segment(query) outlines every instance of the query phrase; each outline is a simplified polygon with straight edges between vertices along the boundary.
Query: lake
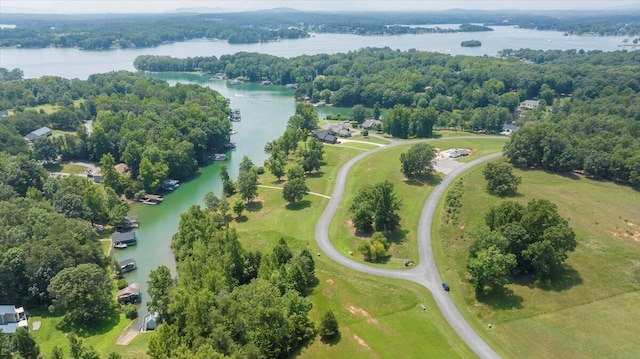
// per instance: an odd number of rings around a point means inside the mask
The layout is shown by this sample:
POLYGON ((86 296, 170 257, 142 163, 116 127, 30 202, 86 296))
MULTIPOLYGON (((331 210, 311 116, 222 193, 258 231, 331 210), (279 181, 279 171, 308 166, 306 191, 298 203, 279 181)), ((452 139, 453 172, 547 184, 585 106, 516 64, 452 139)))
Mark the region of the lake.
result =
MULTIPOLYGON (((132 63, 137 56, 153 54, 178 57, 222 55, 245 51, 257 52, 286 57, 291 57, 304 54, 333 53, 352 51, 364 47, 389 47, 402 50, 414 49, 444 53, 474 55, 494 55, 503 48, 566 49, 602 50, 609 51, 618 50, 623 38, 619 37, 589 37, 565 36, 561 33, 518 29, 511 27, 496 27, 494 32, 407 35, 395 36, 366 36, 331 34, 316 34, 310 38, 258 44, 234 45, 219 41, 199 40, 141 49, 123 49, 103 51, 83 51, 75 49, 0 49, 0 67, 24 69, 25 77, 30 78, 48 75, 85 79, 91 74, 120 70, 134 70, 132 63), (472 39, 479 40, 483 43, 481 48, 461 48, 459 42, 472 39)), ((231 137, 238 145, 237 149, 229 152, 227 162, 231 176, 236 177, 238 163, 243 156, 248 156, 259 166, 267 156, 263 150, 264 144, 280 136, 286 125, 287 119, 296 111, 292 91, 279 86, 249 84, 233 85, 192 74, 163 73, 150 75, 172 83, 195 83, 212 88, 231 100, 231 107, 241 109, 242 121, 234 124, 234 129, 239 132, 231 137)), ((157 206, 133 205, 131 212, 139 216, 140 226, 137 230, 138 246, 115 252, 115 257, 120 260, 132 257, 137 260, 138 270, 125 275, 126 281, 140 283, 143 296, 143 314, 146 307, 146 283, 150 271, 161 265, 167 265, 175 275, 175 264, 170 247, 171 238, 178 228, 179 216, 194 204, 202 204, 204 195, 210 191, 221 194, 221 183, 218 176, 220 163, 216 162, 201 169, 199 175, 181 184, 179 188, 165 197, 164 202, 157 206)), ((321 118, 330 113, 344 113, 349 111, 344 109, 319 108, 321 118)))
POLYGON ((138 55, 166 55, 175 57, 218 56, 242 51, 263 53, 284 57, 353 51, 365 47, 388 47, 401 50, 415 49, 423 51, 480 56, 485 55, 493 56, 499 51, 506 48, 556 49, 575 49, 612 51, 620 49, 624 37, 604 36, 599 37, 587 36, 563 36, 562 32, 519 29, 509 26, 497 26, 490 32, 453 33, 388 36, 363 36, 343 34, 313 34, 311 38, 264 43, 231 45, 224 41, 198 40, 170 44, 151 48, 131 49, 119 49, 100 51, 89 51, 74 49, 53 48, 37 49, 0 49, 0 67, 11 69, 18 67, 24 71, 25 77, 30 78, 46 75, 85 79, 91 74, 119 70, 134 70, 133 61, 138 55), (462 48, 459 43, 468 40, 480 40, 483 46, 474 48, 462 48))

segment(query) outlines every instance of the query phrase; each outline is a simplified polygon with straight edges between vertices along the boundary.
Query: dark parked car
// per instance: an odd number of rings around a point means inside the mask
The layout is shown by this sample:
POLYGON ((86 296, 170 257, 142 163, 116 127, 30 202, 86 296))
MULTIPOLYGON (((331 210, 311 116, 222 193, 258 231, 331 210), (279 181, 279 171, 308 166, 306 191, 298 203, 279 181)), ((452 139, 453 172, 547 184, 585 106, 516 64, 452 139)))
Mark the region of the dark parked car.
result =
POLYGON ((448 284, 443 282, 442 285, 443 289, 446 291, 450 291, 450 288, 448 284))

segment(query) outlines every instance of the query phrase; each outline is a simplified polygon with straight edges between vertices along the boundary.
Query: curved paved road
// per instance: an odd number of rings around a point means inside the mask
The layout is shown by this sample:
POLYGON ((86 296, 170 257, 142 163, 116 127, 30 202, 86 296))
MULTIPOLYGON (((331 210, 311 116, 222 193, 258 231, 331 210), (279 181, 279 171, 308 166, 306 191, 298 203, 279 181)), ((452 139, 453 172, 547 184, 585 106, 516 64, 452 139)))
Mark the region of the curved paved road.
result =
MULTIPOLYGON (((343 195, 347 177, 349 170, 360 160, 374 153, 390 148, 411 143, 392 140, 389 145, 360 154, 345 163, 338 173, 330 201, 321 216, 317 224, 315 234, 316 240, 321 250, 333 260, 346 267, 365 273, 390 278, 408 280, 419 284, 430 290, 439 308, 449 323, 465 343, 481 358, 488 358, 492 359, 500 357, 474 330, 464 319, 447 293, 441 287, 442 281, 437 269, 431 243, 431 229, 434 215, 437 205, 447 186, 458 176, 466 170, 494 158, 499 157, 501 153, 485 156, 472 161, 456 169, 449 174, 435 187, 425 203, 420 219, 417 235, 420 261, 419 265, 409 270, 393 270, 370 266, 353 260, 339 252, 331 245, 328 234, 330 224, 338 208, 343 195)), ((441 140, 458 139, 469 139, 469 137, 449 137, 441 140)), ((477 137, 484 139, 494 139, 497 137, 477 137)))

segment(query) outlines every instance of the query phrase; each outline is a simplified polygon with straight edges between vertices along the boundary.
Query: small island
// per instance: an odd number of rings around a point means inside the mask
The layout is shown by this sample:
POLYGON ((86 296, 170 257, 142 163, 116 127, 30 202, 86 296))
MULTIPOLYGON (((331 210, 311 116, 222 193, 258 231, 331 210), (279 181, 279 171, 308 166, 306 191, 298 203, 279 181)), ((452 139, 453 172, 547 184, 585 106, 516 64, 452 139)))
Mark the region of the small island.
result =
POLYGON ((478 47, 482 46, 482 43, 478 40, 470 40, 466 41, 462 41, 461 44, 462 47, 478 47))

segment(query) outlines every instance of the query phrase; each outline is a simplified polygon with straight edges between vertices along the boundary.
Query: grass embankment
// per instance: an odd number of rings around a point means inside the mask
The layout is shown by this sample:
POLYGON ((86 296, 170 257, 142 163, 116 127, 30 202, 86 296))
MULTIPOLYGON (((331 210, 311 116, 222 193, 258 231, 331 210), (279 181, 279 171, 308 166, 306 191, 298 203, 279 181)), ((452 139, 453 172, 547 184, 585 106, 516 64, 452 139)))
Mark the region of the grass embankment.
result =
MULTIPOLYGON (((99 326, 75 333, 84 341, 85 346, 91 346, 104 356, 113 351, 122 354, 124 358, 142 358, 146 356, 146 349, 149 338, 144 338, 144 335, 140 335, 131 343, 127 346, 119 346, 115 345, 117 338, 124 332, 126 327, 132 322, 122 314, 114 313, 111 317, 99 326)), ((29 320, 31 325, 37 321, 41 321, 41 327, 37 330, 30 330, 42 353, 49 357, 52 351, 55 346, 62 348, 65 353, 69 354, 69 341, 66 337, 66 333, 70 332, 72 328, 61 328, 60 323, 62 320, 62 316, 55 316, 47 312, 46 308, 35 310, 31 310, 29 320)))
POLYGON ((73 174, 81 174, 86 172, 87 167, 81 165, 71 164, 60 164, 57 163, 53 164, 48 164, 44 165, 45 169, 46 169, 50 172, 57 172, 73 174))
POLYGON ((640 193, 624 186, 576 177, 565 177, 540 171, 514 171, 523 178, 518 195, 509 199, 524 203, 535 198, 545 198, 556 204, 561 215, 567 219, 577 235, 578 246, 566 262, 566 272, 562 278, 547 287, 541 287, 531 277, 517 278, 513 284, 508 284, 506 293, 476 300, 472 286, 465 271, 466 259, 471 240, 467 235, 467 229, 484 224, 484 215, 490 207, 506 200, 487 194, 481 166, 465 174, 460 221, 457 226, 441 225, 438 219, 434 228, 434 249, 443 279, 452 284, 451 294, 460 310, 493 347, 505 357, 532 358, 604 358, 626 358, 637 357, 640 347, 637 335, 640 330, 640 306, 640 234, 640 193), (493 323, 493 329, 487 330, 487 323, 493 323))
MULTIPOLYGON (((388 149, 371 155, 354 165, 349 174, 343 199, 330 228, 330 237, 333 244, 338 250, 345 254, 352 250, 357 260, 363 261, 362 257, 357 250, 358 245, 362 240, 367 239, 369 234, 357 234, 350 221, 349 207, 361 187, 365 184, 373 184, 387 180, 395 185, 395 191, 402 204, 399 213, 401 219, 400 228, 392 233, 389 239, 391 246, 389 250, 390 259, 386 263, 373 265, 385 266, 391 268, 404 268, 404 263, 407 258, 418 264, 417 242, 416 238, 419 219, 425 202, 432 189, 441 179, 442 174, 434 174, 423 180, 408 181, 400 171, 400 154, 406 152, 413 144, 388 149)), ((442 150, 452 148, 466 148, 474 150, 465 160, 471 160, 490 153, 501 151, 506 139, 470 139, 450 140, 445 139, 430 141, 433 146, 442 150)))
MULTIPOLYGON (((335 311, 340 326, 341 338, 333 343, 323 343, 317 339, 301 350, 300 358, 346 357, 355 358, 401 357, 407 358, 442 357, 455 357, 472 358, 473 354, 451 329, 438 310, 430 294, 423 288, 413 283, 389 280, 361 274, 339 266, 321 254, 316 259, 316 275, 319 281, 317 286, 310 293, 309 298, 314 305, 311 314, 314 321, 319 322, 321 315, 328 309, 335 311), (419 304, 424 304, 428 309, 424 312, 419 304)), ((300 205, 287 206, 279 190, 260 188, 256 204, 251 204, 239 222, 233 221, 233 226, 237 228, 241 242, 246 249, 268 251, 280 237, 286 238, 292 249, 308 248, 313 253, 319 253, 314 236, 315 225, 328 200, 317 196, 307 195, 300 205)), ((362 152, 353 149, 325 146, 325 159, 330 165, 323 167, 321 176, 314 175, 306 180, 312 191, 328 194, 333 185, 337 171, 345 161, 362 152)), ((272 185, 273 178, 267 175, 260 177, 261 184, 272 185)))

